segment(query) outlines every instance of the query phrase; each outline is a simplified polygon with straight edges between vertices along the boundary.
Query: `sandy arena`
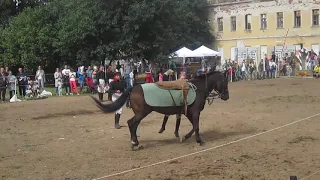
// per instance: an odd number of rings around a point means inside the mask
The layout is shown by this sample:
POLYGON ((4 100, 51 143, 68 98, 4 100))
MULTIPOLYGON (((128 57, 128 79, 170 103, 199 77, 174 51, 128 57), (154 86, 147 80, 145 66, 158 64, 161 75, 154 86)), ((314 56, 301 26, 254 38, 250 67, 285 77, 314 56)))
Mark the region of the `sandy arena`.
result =
MULTIPOLYGON (((114 129, 114 114, 102 114, 88 96, 52 98, 43 100, 31 101, 21 103, 0 105, 0 179, 15 180, 77 180, 88 180, 143 166, 220 145, 274 128, 320 113, 320 98, 319 93, 320 81, 312 79, 275 79, 277 80, 254 81, 233 83, 229 85, 230 95, 229 101, 216 100, 211 106, 206 106, 200 117, 200 132, 206 144, 200 147, 195 141, 194 135, 184 143, 180 143, 178 139, 174 137, 174 130, 175 116, 171 116, 164 134, 158 134, 162 121, 163 115, 153 113, 143 120, 138 129, 139 142, 145 149, 135 152, 131 152, 129 132, 126 122, 133 114, 131 110, 125 108, 120 122, 123 127, 119 130, 114 129)), ((304 121, 255 137, 209 151, 139 170, 112 177, 105 179, 166 180, 193 180, 197 179, 206 180, 279 180, 289 180, 289 176, 296 175, 300 179, 320 170, 320 115, 304 121)), ((191 129, 191 123, 183 116, 180 133, 184 135, 191 129)), ((320 180, 320 173, 307 179, 310 180, 320 180)))

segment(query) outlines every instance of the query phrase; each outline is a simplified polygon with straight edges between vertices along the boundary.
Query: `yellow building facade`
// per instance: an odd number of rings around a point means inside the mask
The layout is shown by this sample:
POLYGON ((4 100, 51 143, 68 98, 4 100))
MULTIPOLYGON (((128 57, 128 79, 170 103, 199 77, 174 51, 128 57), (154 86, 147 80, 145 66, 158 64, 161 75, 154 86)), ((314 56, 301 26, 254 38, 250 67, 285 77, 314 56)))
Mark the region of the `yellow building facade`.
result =
POLYGON ((212 2, 210 8, 210 16, 209 20, 212 25, 214 34, 216 38, 213 48, 219 50, 223 55, 222 59, 226 60, 228 59, 240 61, 249 56, 258 62, 267 55, 268 57, 274 51, 280 59, 286 52, 289 53, 302 48, 309 50, 313 49, 318 55, 320 50, 320 22, 319 18, 320 0, 251 0, 247 1, 241 0, 233 0, 221 1, 217 0, 212 2))

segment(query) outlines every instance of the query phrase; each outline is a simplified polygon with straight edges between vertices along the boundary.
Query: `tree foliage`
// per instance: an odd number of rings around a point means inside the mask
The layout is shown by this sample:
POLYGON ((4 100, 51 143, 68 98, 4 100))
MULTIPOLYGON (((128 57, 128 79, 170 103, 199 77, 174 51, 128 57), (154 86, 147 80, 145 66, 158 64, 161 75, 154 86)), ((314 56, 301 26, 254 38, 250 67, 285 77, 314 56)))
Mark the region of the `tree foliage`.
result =
MULTIPOLYGON (((8 25, 4 29, 0 29, 0 64, 13 65, 23 65, 29 68, 33 68, 38 65, 49 66, 57 66, 63 63, 67 63, 71 65, 87 65, 93 62, 100 62, 106 59, 113 59, 125 54, 134 58, 146 59, 159 61, 166 60, 169 54, 183 46, 194 48, 203 44, 211 44, 212 40, 209 23, 207 23, 206 0, 128 0, 107 1, 97 0, 56 0, 44 5, 37 4, 26 8, 16 16, 11 19, 8 25)), ((0 9, 0 13, 7 17, 11 14, 0 9)))

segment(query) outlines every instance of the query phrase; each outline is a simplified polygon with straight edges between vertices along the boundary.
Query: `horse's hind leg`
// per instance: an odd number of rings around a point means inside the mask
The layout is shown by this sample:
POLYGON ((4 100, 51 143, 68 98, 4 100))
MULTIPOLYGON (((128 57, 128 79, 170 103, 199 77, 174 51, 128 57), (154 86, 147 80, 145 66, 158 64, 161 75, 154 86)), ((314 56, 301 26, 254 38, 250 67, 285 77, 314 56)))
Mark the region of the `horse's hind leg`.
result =
POLYGON ((137 120, 135 116, 133 117, 127 121, 130 132, 131 138, 131 145, 132 149, 137 146, 139 145, 139 143, 136 132, 137 130, 137 128, 141 120, 137 120))
POLYGON ((179 129, 181 121, 181 114, 177 114, 176 117, 176 123, 175 132, 174 133, 176 137, 179 137, 179 129))
POLYGON ((165 131, 165 127, 169 117, 169 115, 165 115, 163 121, 162 126, 158 133, 163 133, 165 131))

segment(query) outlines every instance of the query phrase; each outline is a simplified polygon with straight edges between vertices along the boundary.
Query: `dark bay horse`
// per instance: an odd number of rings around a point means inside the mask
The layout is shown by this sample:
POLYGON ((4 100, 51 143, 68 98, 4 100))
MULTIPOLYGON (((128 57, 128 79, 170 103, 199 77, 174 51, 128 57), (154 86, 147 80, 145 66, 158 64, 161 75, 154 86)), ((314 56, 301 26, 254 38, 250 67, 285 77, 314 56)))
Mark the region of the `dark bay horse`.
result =
MULTIPOLYGON (((229 100, 228 81, 227 72, 212 71, 208 73, 197 76, 189 81, 196 87, 196 99, 192 104, 188 106, 186 116, 189 120, 193 126, 192 130, 183 137, 182 138, 181 142, 191 137, 194 132, 196 137, 196 142, 203 146, 204 142, 200 137, 199 130, 199 119, 201 111, 203 110, 206 102, 206 98, 207 98, 211 91, 215 90, 220 98, 225 101, 229 100)), ((166 115, 182 114, 180 113, 184 111, 184 107, 155 107, 149 106, 146 102, 144 98, 144 94, 141 85, 138 85, 126 90, 118 100, 110 104, 102 104, 99 100, 94 97, 92 97, 95 102, 100 109, 106 113, 110 113, 116 111, 125 104, 130 94, 130 101, 131 107, 135 115, 127 121, 130 132, 131 138, 131 146, 133 151, 135 147, 139 146, 139 142, 136 134, 137 128, 143 118, 144 118, 153 111, 166 115)))

